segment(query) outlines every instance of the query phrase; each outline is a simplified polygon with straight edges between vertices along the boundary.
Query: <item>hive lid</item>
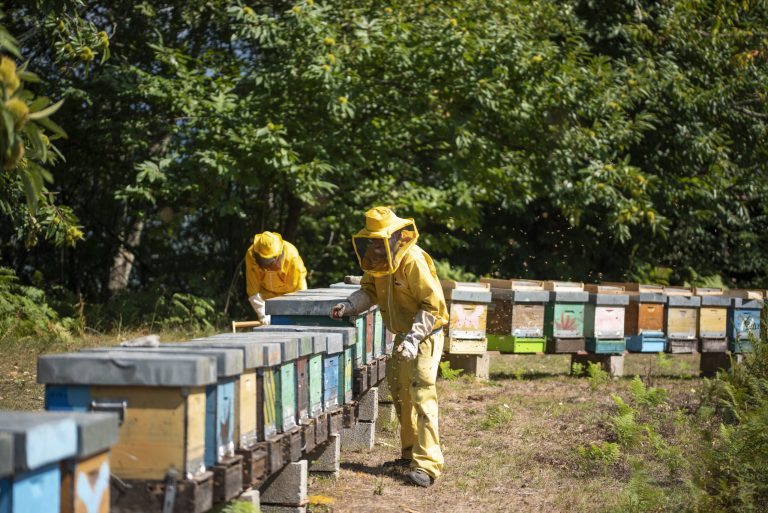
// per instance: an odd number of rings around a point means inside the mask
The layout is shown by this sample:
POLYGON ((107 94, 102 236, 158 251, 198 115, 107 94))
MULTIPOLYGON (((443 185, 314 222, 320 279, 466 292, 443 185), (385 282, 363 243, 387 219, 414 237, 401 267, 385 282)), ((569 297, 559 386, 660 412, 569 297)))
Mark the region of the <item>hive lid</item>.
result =
POLYGON ((249 332, 233 333, 224 333, 208 337, 209 340, 232 340, 276 343, 281 345, 281 357, 283 362, 291 361, 311 353, 313 343, 311 335, 304 332, 261 331, 259 327, 249 332), (301 353, 308 350, 306 354, 301 353))
POLYGON ((694 287, 694 294, 700 296, 721 296, 726 295, 724 289, 720 287, 694 287))
POLYGON ((653 293, 662 294, 664 291, 664 286, 656 284, 645 284, 629 282, 612 282, 606 281, 601 283, 605 285, 620 286, 624 287, 624 290, 628 292, 653 293))
POLYGON ((713 306, 726 307, 731 306, 732 298, 728 296, 712 295, 703 295, 705 296, 700 296, 701 300, 701 306, 713 306))
POLYGON ((96 385, 165 386, 199 386, 217 383, 217 365, 216 358, 212 356, 175 354, 165 355, 161 360, 152 354, 123 352, 87 352, 46 355, 39 356, 37 378, 39 383, 70 385, 85 384, 96 385))
POLYGON ((336 295, 332 294, 316 293, 309 294, 305 293, 299 294, 293 293, 268 299, 266 301, 266 313, 270 315, 283 316, 322 316, 327 317, 332 308, 342 301, 346 300, 351 292, 347 293, 347 289, 337 289, 341 292, 336 295))
POLYGON ((605 294, 625 294, 625 289, 623 285, 602 283, 602 284, 584 284, 584 290, 592 293, 605 294))
POLYGON ((667 295, 667 303, 669 306, 682 307, 699 307, 701 303, 701 297, 697 296, 673 295, 667 295))
POLYGON ((586 303, 589 299, 589 293, 582 290, 561 290, 559 291, 550 291, 550 301, 554 302, 569 303, 586 303))
POLYGON ((560 292, 576 292, 584 290, 584 284, 581 282, 553 281, 544 281, 544 289, 546 290, 560 292))
POLYGON ((763 293, 761 290, 751 289, 732 289, 727 291, 727 295, 738 298, 756 300, 760 300, 764 299, 763 293))
POLYGON ((694 295, 692 291, 689 287, 669 286, 664 286, 664 293, 668 296, 689 296, 694 295))
POLYGON ((1 411, 0 416, 0 432, 9 434, 13 439, 13 448, 12 465, 14 472, 23 472, 37 469, 48 464, 57 462, 74 457, 77 451, 77 427, 74 419, 70 417, 51 416, 44 412, 14 411, 1 411))
POLYGON ((312 337, 313 343, 313 352, 317 353, 322 352, 327 352, 333 354, 338 353, 343 351, 345 338, 350 338, 354 341, 348 345, 353 345, 356 337, 356 329, 349 327, 300 326, 282 325, 266 325, 254 329, 253 332, 301 333, 312 337))
POLYGON ((763 299, 752 299, 737 297, 732 298, 733 303, 733 307, 739 309, 761 309, 763 306, 763 299))
MULTIPOLYGON (((107 450, 118 443, 119 417, 117 413, 107 412, 49 412, 43 413, 54 418, 71 418, 75 421, 77 428, 77 450, 76 457, 85 458, 98 454, 107 450)), ((39 412, 29 412, 34 415, 39 412)))
MULTIPOLYGON (((215 357, 217 364, 217 374, 219 378, 224 378, 241 375, 243 371, 243 352, 237 349, 219 348, 209 348, 164 344, 157 347, 112 347, 90 348, 82 349, 81 352, 117 352, 136 353, 157 354, 161 355, 168 354, 174 355, 181 354, 192 354, 215 357)), ((164 356, 157 356, 161 358, 164 356)))
POLYGON ((544 290, 544 281, 521 279, 504 279, 482 278, 481 277, 480 282, 489 284, 491 288, 509 289, 517 291, 544 290))
POLYGON ((462 301, 480 303, 490 303, 492 299, 489 283, 460 282, 452 280, 441 280, 441 284, 446 300, 453 301, 462 301))
POLYGON ((208 338, 202 338, 187 342, 178 342, 164 343, 162 347, 170 347, 187 348, 191 347, 210 348, 218 348, 238 350, 241 354, 244 369, 252 369, 264 366, 264 360, 262 347, 251 344, 241 344, 218 341, 213 341, 207 342, 208 338), (198 343, 206 340, 206 343, 198 343))
POLYGON ((591 292, 589 294, 590 298, 590 302, 600 306, 623 306, 629 304, 629 297, 627 294, 609 293, 597 293, 591 292))
POLYGON ((261 337, 253 337, 245 338, 251 333, 224 333, 201 339, 195 339, 190 342, 192 344, 228 344, 237 345, 241 344, 254 346, 261 355, 261 363, 256 368, 270 367, 284 363, 296 359, 283 358, 283 348, 276 337, 265 338, 261 337))
POLYGON ((13 456, 14 450, 13 437, 10 433, 0 432, 0 479, 10 475, 13 473, 13 456))
POLYGON ((650 292, 642 292, 633 291, 629 292, 629 302, 638 303, 666 303, 666 295, 662 293, 650 292))

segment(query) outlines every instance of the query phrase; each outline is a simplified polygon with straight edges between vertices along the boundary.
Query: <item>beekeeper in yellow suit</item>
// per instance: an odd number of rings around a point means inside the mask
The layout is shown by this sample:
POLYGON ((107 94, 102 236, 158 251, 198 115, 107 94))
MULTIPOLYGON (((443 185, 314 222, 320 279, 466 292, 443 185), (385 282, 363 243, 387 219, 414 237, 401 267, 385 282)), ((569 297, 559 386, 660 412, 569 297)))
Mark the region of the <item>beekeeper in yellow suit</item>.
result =
POLYGON ((280 234, 266 231, 254 236, 253 243, 249 248, 246 254, 246 287, 249 301, 256 313, 257 319, 265 324, 269 324, 269 317, 265 313, 265 300, 274 297, 299 290, 307 289, 306 275, 307 271, 296 247, 289 242, 283 240, 280 234))
POLYGON ((401 458, 384 465, 411 466, 405 477, 418 486, 428 487, 440 476, 444 462, 439 442, 438 405, 435 383, 444 343, 443 327, 448 321, 447 309, 441 286, 432 260, 428 254, 417 245, 418 233, 413 219, 398 218, 388 207, 376 207, 365 213, 365 227, 353 237, 353 245, 363 272, 360 289, 351 294, 346 301, 335 305, 330 313, 332 318, 355 314, 367 310, 373 304, 378 304, 385 326, 396 335, 396 348, 387 364, 387 377, 401 429, 401 458))

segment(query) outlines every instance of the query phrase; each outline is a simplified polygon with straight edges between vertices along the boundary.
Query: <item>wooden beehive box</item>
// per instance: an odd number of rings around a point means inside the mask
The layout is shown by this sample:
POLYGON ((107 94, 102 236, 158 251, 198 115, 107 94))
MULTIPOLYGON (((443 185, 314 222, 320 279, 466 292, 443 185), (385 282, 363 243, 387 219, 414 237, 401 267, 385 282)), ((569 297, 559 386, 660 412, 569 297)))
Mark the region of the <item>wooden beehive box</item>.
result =
POLYGON ((354 368, 359 369, 369 363, 373 355, 373 340, 367 336, 373 334, 372 325, 369 330, 369 312, 376 311, 376 306, 368 311, 355 316, 349 316, 338 320, 329 318, 329 313, 334 306, 340 302, 345 301, 359 286, 350 287, 331 287, 324 289, 309 289, 266 300, 266 313, 272 316, 270 321, 274 325, 343 327, 348 326, 356 327, 357 333, 353 354, 354 368))
POLYGON ((685 287, 665 287, 665 294, 667 297, 667 305, 665 319, 666 333, 671 345, 676 340, 695 340, 697 336, 698 326, 698 312, 701 302, 701 298, 693 295, 692 289, 685 287))
POLYGON ((629 296, 623 292, 623 288, 597 285, 587 287, 591 290, 589 301, 585 307, 584 322, 584 337, 608 340, 624 340, 625 309, 629 302, 629 296))
POLYGON ((727 324, 728 310, 732 301, 731 297, 725 294, 725 290, 721 288, 704 287, 694 287, 694 293, 701 298, 699 314, 698 336, 702 339, 701 344, 701 348, 702 352, 712 352, 708 350, 713 343, 718 344, 718 352, 723 352, 727 349, 723 343, 713 341, 724 341, 727 336, 727 324))
POLYGON ((645 333, 664 334, 664 313, 666 298, 663 285, 613 282, 609 282, 605 285, 623 286, 629 297, 629 303, 626 308, 625 317, 625 336, 639 335, 645 333))
MULTIPOLYGON (((71 418, 76 422, 78 445, 76 455, 61 466, 62 475, 62 513, 110 513, 110 449, 118 442, 119 418, 117 414, 105 413, 48 412, 47 415, 71 418)), ((30 413, 31 416, 39 413, 30 413)))
POLYGON ((491 285, 492 304, 489 308, 488 321, 488 334, 529 338, 544 336, 545 305, 549 299, 549 292, 544 290, 543 282, 533 280, 511 279, 513 280, 484 279, 480 280, 491 285))
POLYGON ((485 340, 488 305, 491 301, 491 294, 489 284, 485 283, 476 283, 458 282, 444 279, 441 283, 449 309, 449 324, 448 335, 449 339, 466 340, 485 340))
MULTIPOLYGON (((342 351, 329 350, 326 354, 324 361, 324 366, 333 366, 337 372, 335 377, 331 372, 323 374, 326 385, 324 396, 324 402, 330 406, 346 404, 352 402, 352 378, 354 366, 354 353, 359 330, 353 327, 341 326, 327 326, 271 325, 257 328, 253 331, 274 332, 278 331, 285 332, 311 332, 318 331, 323 333, 336 334, 342 337, 343 347, 342 351), (332 384, 338 395, 332 400, 326 387, 332 384)), ((330 348, 336 348, 334 343, 330 348)))
POLYGON ((545 309, 545 336, 554 339, 571 339, 584 337, 585 306, 589 298, 589 293, 584 290, 584 284, 580 282, 544 281, 544 289, 551 291, 549 302, 545 309))
POLYGON ((206 405, 206 387, 217 383, 217 362, 214 356, 173 354, 158 358, 153 354, 101 353, 73 353, 40 356, 38 360, 38 382, 46 385, 45 396, 46 409, 53 410, 86 411, 90 409, 117 409, 125 411, 124 420, 120 428, 119 443, 112 448, 112 472, 123 479, 162 480, 170 468, 178 469, 186 475, 195 476, 204 473, 206 405))
POLYGON ((163 346, 155 348, 135 347, 117 347, 84 349, 83 352, 141 353, 154 355, 158 358, 163 358, 167 355, 190 354, 212 356, 217 359, 217 383, 206 386, 206 425, 205 454, 204 459, 206 467, 210 468, 228 458, 234 457, 236 446, 235 427, 239 421, 239 414, 236 402, 236 385, 243 370, 243 361, 241 352, 235 349, 180 347, 176 346, 163 346))
POLYGON ((763 306, 763 296, 762 291, 739 289, 728 291, 732 299, 731 308, 728 317, 729 326, 728 332, 731 351, 738 353, 752 351, 751 341, 751 336, 759 340, 761 325, 761 314, 763 306))
MULTIPOLYGON (((48 415, 44 412, 35 413, 6 411, 0 413, 0 500, 0 507, 5 512, 60 513, 62 506, 67 509, 67 504, 60 504, 62 492, 66 493, 66 484, 62 490, 62 462, 74 458, 78 448, 77 427, 73 418, 48 415)), ((107 469, 106 486, 109 486, 109 474, 107 469)))

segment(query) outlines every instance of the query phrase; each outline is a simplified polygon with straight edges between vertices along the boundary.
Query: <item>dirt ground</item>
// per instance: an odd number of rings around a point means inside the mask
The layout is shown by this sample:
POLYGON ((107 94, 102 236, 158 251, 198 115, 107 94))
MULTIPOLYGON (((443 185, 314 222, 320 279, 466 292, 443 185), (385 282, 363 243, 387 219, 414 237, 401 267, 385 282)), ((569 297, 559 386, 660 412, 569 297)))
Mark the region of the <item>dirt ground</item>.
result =
MULTIPOLYGON (((399 441, 395 421, 377 432, 375 448, 371 453, 342 451, 341 473, 338 479, 310 477, 309 492, 311 499, 309 511, 315 513, 350 513, 363 511, 373 513, 507 512, 530 511, 565 512, 621 511, 631 473, 628 465, 615 465, 607 472, 585 467, 577 452, 578 447, 611 439, 606 420, 615 410, 610 394, 624 394, 631 377, 637 374, 653 381, 654 386, 666 388, 678 409, 697 401, 703 384, 697 376, 698 359, 697 355, 675 355, 661 368, 657 355, 632 355, 626 357, 625 378, 616 379, 593 390, 587 379, 568 376, 570 357, 554 355, 492 355, 491 380, 458 379, 438 382, 441 443, 446 462, 443 476, 429 489, 416 488, 405 483, 400 472, 382 469, 382 462, 399 457, 399 441)), ((65 346, 4 348, 0 354, 0 409, 43 409, 43 388, 35 383, 35 364, 37 353, 75 349, 65 346)), ((112 341, 94 339, 90 345, 110 345, 112 341)))
POLYGON ((485 513, 529 511, 580 512, 621 510, 630 474, 629 467, 620 465, 607 474, 583 467, 577 453, 578 446, 602 442, 610 437, 604 420, 614 411, 610 393, 622 393, 634 374, 651 377, 655 386, 666 387, 679 406, 696 399, 702 383, 695 375, 698 368, 697 356, 676 354, 664 377, 656 363, 657 355, 628 355, 626 361, 627 378, 616 380, 593 391, 586 379, 568 376, 569 358, 564 356, 524 355, 492 356, 491 380, 486 382, 460 380, 439 382, 441 444, 446 462, 443 476, 428 490, 405 484, 401 473, 382 469, 382 463, 400 455, 396 429, 377 431, 376 444, 372 453, 342 452, 341 474, 338 480, 310 479, 310 493, 315 503, 333 499, 333 503, 310 505, 310 511, 342 513, 363 511, 389 513, 481 512, 485 513))

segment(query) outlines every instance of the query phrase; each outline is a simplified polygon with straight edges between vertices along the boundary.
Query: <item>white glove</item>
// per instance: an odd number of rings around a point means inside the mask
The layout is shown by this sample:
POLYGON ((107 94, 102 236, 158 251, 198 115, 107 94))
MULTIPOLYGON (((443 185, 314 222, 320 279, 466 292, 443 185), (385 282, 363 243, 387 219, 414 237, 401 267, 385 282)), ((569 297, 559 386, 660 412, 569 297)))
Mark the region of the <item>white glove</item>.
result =
POLYGON ((418 354, 419 342, 413 338, 411 334, 407 334, 402 343, 398 346, 397 351, 401 353, 402 357, 406 360, 412 360, 416 358, 418 354))
POLYGON ((253 308, 256 314, 258 320, 264 322, 265 316, 265 301, 258 293, 249 297, 249 302, 253 308))
POLYGON ((352 307, 351 303, 347 302, 337 303, 330 311, 329 314, 330 318, 336 320, 340 319, 344 316, 352 312, 352 307))

